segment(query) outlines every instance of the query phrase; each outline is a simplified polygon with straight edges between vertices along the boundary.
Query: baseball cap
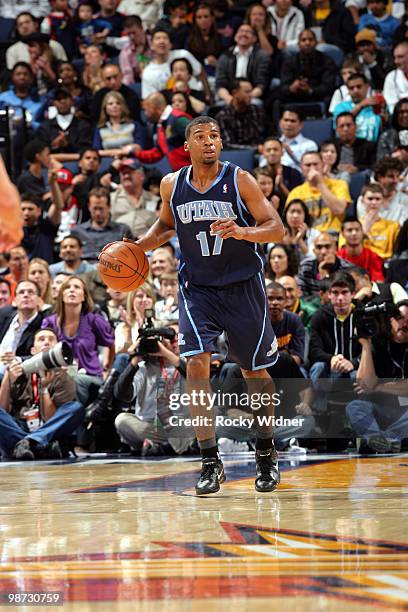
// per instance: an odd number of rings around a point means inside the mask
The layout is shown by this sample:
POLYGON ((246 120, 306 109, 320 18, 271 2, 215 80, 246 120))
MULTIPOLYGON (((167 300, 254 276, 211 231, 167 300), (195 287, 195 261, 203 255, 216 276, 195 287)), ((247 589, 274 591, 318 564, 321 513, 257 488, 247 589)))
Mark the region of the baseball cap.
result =
POLYGON ((363 41, 367 41, 375 43, 376 41, 376 33, 374 30, 367 28, 363 28, 362 30, 355 35, 355 41, 358 45, 358 43, 363 41))
POLYGON ((63 185, 71 185, 73 180, 73 176, 71 172, 67 169, 63 168, 57 171, 57 180, 58 184, 63 185))
POLYGON ((136 170, 143 169, 143 166, 139 160, 135 158, 130 158, 128 159, 124 159, 119 167, 119 171, 122 171, 128 169, 136 170))

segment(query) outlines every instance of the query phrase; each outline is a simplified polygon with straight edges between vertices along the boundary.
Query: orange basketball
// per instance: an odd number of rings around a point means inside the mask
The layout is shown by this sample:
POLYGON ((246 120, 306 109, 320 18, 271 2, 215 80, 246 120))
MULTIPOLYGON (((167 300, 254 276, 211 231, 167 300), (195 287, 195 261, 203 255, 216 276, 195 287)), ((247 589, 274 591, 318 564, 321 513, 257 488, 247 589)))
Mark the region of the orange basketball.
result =
POLYGON ((102 279, 108 287, 116 291, 129 292, 135 289, 141 285, 146 281, 149 270, 149 265, 147 257, 143 251, 137 244, 130 242, 117 241, 106 246, 99 255, 98 271, 102 279))

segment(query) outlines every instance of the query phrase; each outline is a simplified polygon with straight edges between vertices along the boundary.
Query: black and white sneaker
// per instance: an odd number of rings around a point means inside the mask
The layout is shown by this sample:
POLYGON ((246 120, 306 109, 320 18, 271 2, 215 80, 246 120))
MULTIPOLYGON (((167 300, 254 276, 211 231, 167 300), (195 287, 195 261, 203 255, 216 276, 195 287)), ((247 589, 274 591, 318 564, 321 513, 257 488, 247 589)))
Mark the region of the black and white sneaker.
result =
POLYGON ((257 478, 255 480, 255 489, 259 492, 270 492, 275 490, 280 481, 280 476, 277 453, 275 449, 271 449, 264 451, 257 450, 255 453, 257 478))
POLYGON ((197 495, 204 495, 218 492, 220 489, 220 483, 225 482, 225 475, 222 461, 211 457, 207 458, 204 458, 202 462, 202 469, 200 477, 195 488, 197 495))

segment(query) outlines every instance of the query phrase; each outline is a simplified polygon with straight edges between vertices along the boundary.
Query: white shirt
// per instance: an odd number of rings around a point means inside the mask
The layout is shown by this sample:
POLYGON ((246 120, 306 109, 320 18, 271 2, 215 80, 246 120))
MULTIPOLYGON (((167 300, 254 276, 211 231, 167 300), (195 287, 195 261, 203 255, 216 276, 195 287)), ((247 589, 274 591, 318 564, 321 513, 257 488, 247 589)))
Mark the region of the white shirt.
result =
MULTIPOLYGON (((36 317, 38 313, 36 312, 31 318, 27 320, 20 324, 18 312, 15 316, 11 322, 0 344, 0 355, 9 352, 15 353, 21 338, 25 330, 29 325, 36 317)), ((0 372, 3 373, 5 372, 7 365, 2 363, 0 365, 0 372)))
POLYGON ((142 75, 142 100, 151 94, 166 88, 167 82, 171 75, 170 64, 174 59, 183 58, 189 61, 193 70, 193 76, 189 82, 190 89, 202 90, 202 83, 197 78, 200 74, 202 70, 201 64, 189 51, 182 49, 177 49, 170 51, 167 62, 159 64, 152 60, 144 69, 142 75))
MULTIPOLYGON (((408 196, 404 193, 398 190, 386 208, 382 208, 379 212, 380 216, 385 219, 396 222, 402 225, 408 217, 408 196)), ((366 212, 361 195, 357 201, 357 214, 358 218, 364 217, 366 212)))
POLYGON ((402 70, 396 69, 387 74, 384 83, 383 94, 387 104, 390 113, 392 113, 396 104, 399 100, 408 96, 408 80, 402 70))
POLYGON ((62 115, 58 113, 57 112, 56 118, 58 125, 61 129, 61 130, 66 131, 69 127, 73 120, 74 116, 73 112, 66 115, 62 115))
POLYGON ((253 47, 251 47, 246 51, 244 53, 240 52, 239 48, 240 47, 236 46, 233 51, 233 52, 236 57, 236 65, 235 78, 247 78, 247 74, 249 58, 251 53, 252 53, 253 47))
MULTIPOLYGON (((6 64, 8 69, 12 71, 12 69, 16 63, 22 61, 30 64, 30 57, 27 44, 22 42, 23 41, 18 41, 6 50, 6 64)), ((62 61, 67 61, 67 56, 65 51, 62 45, 58 41, 50 40, 50 47, 56 59, 62 61)))
POLYGON ((300 170, 300 161, 304 153, 318 150, 318 146, 316 142, 303 136, 300 132, 296 137, 291 139, 287 138, 282 134, 280 138, 281 142, 287 144, 293 152, 293 158, 285 149, 281 161, 282 164, 300 170))

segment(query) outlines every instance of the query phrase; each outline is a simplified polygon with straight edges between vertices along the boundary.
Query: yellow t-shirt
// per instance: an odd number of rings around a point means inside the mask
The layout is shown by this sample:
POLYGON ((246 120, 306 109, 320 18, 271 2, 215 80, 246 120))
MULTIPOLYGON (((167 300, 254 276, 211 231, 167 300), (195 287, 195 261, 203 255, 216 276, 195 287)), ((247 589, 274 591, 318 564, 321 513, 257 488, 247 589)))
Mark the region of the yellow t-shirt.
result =
MULTIPOLYGON (((288 195, 285 205, 285 209, 291 201, 295 199, 300 199, 304 201, 312 218, 314 228, 322 232, 327 231, 332 231, 341 232, 341 225, 344 215, 334 215, 330 209, 322 200, 320 190, 311 186, 308 182, 306 182, 294 188, 288 195)), ((324 179, 325 184, 334 196, 350 203, 352 199, 349 192, 348 184, 344 180, 329 178, 324 179)))
MULTIPOLYGON (((381 218, 372 225, 372 226, 366 238, 363 243, 365 247, 369 248, 385 260, 390 258, 393 254, 394 244, 400 230, 400 226, 397 222, 381 218)), ((339 247, 344 246, 345 242, 343 236, 340 236, 339 241, 339 247)))

